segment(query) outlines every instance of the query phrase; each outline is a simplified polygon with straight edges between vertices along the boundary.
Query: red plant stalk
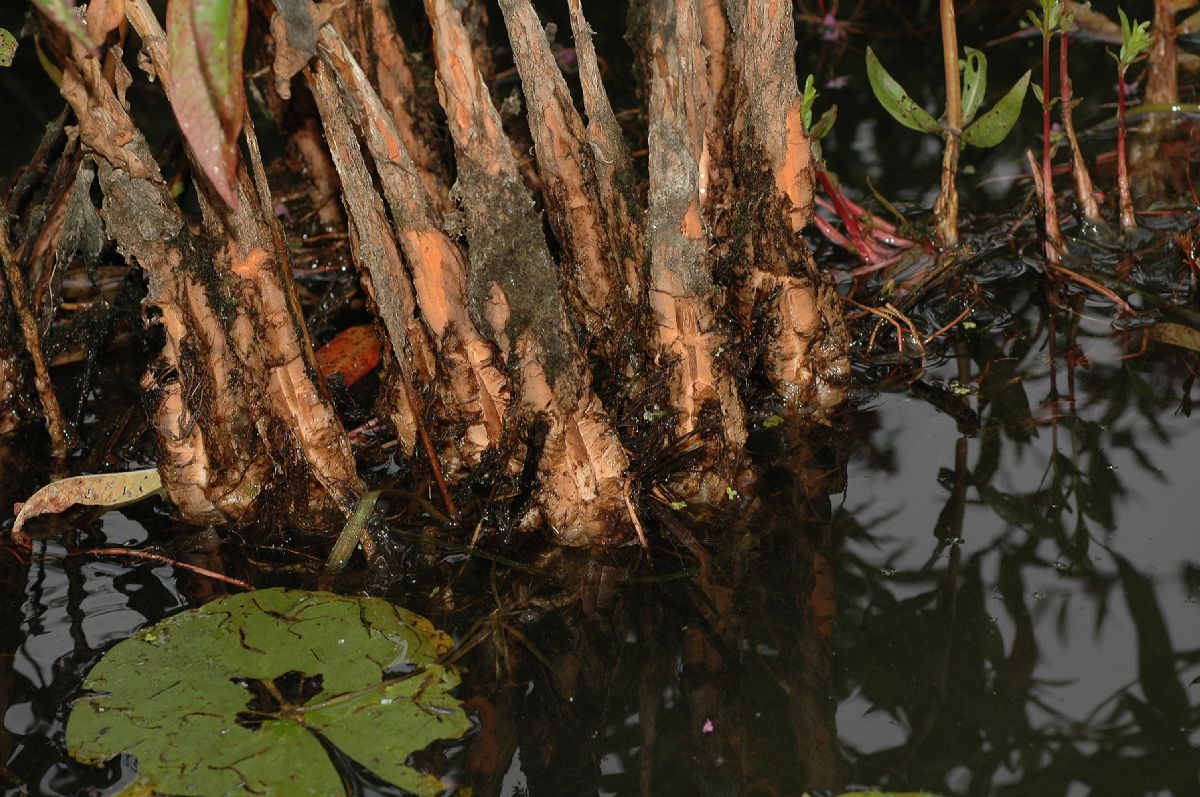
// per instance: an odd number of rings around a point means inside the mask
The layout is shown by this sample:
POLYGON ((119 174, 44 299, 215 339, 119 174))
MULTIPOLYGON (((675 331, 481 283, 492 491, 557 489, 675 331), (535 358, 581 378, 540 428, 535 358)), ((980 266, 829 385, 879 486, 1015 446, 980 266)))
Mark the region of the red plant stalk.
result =
POLYGON ((1132 201, 1126 153, 1126 111, 1127 93, 1125 79, 1125 68, 1118 65, 1118 117, 1117 150, 1119 213, 1122 232, 1128 232, 1136 228, 1137 224, 1132 201))
POLYGON ((1052 174, 1051 137, 1051 116, 1050 45, 1052 34, 1047 30, 1043 30, 1042 65, 1043 118, 1042 201, 1044 215, 1045 249, 1045 256, 1048 262, 1055 264, 1060 263, 1064 248, 1057 212, 1052 174))
POLYGON ((840 234, 835 238, 826 231, 834 229, 827 224, 816 224, 819 231, 836 245, 852 250, 868 264, 878 264, 890 254, 877 246, 876 239, 886 245, 903 247, 912 246, 912 242, 895 234, 895 227, 881 220, 873 223, 870 228, 863 223, 866 211, 841 192, 841 187, 833 181, 823 169, 817 169, 817 180, 832 203, 831 207, 817 198, 817 204, 825 205, 837 215, 845 226, 848 239, 840 234))

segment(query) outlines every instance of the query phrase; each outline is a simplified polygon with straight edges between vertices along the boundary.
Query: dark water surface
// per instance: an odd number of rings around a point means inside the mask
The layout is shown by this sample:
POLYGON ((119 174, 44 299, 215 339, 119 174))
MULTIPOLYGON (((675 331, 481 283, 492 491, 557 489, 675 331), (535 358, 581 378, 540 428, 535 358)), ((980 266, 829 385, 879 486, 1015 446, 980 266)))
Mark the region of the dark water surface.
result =
MULTIPOLYGON (((908 389, 876 394, 849 421, 856 441, 841 462, 827 441, 805 441, 799 461, 825 463, 845 488, 828 497, 767 493, 771 507, 730 521, 739 538, 712 545, 711 567, 680 579, 568 560, 560 564, 583 595, 560 609, 545 604, 560 593, 530 576, 504 577, 503 616, 548 663, 503 628, 510 659, 481 644, 464 662, 470 669, 463 695, 484 729, 449 754, 450 765, 477 794, 798 794, 807 785, 881 784, 936 789, 948 794, 1197 794, 1200 765, 1200 492, 1195 485, 1200 429, 1180 411, 1187 369, 1174 353, 1119 360, 1104 308, 1094 307, 1078 341, 1091 366, 1077 371, 1074 407, 1067 398, 1062 363, 1057 374, 1063 398, 1052 403, 1047 348, 1019 341, 990 361, 995 390, 965 397, 969 410, 982 409, 979 431, 964 437, 954 419, 908 389), (498 750, 506 756, 502 768, 479 759, 498 750)), ((150 622, 205 599, 213 585, 169 566, 66 557, 59 542, 38 542, 27 568, 4 549, 0 745, 8 794, 82 794, 120 778, 120 767, 98 772, 64 762, 62 732, 68 702, 101 652, 150 622)), ((144 525, 111 511, 75 539, 79 548, 143 544, 144 525)), ((424 608, 465 641, 477 630, 429 605, 424 608)), ((922 377, 929 386, 958 377, 958 362, 950 359, 922 377)), ((416 609, 429 583, 397 585, 396 597, 416 609)), ((491 564, 476 562, 461 583, 491 579, 491 564)))
MULTIPOLYGON (((1029 220, 1008 238, 1009 216, 971 220, 976 257, 963 274, 979 295, 968 321, 930 345, 925 366, 859 347, 856 404, 836 428, 803 434, 762 427, 755 433, 756 456, 767 467, 757 497, 718 518, 659 507, 647 521, 657 536, 655 560, 632 568, 564 555, 535 576, 475 558, 410 556, 411 573, 389 582, 388 597, 428 615, 464 644, 462 697, 480 726, 468 740, 427 756, 429 763, 478 795, 799 795, 805 790, 866 785, 963 795, 1200 795, 1200 427, 1190 415, 1199 395, 1196 354, 1153 342, 1142 351, 1144 330, 1115 319, 1112 304, 1046 287, 1029 220)), ((147 624, 225 593, 225 586, 156 562, 65 554, 89 548, 172 544, 181 534, 156 507, 107 514, 35 546, 30 559, 0 547, 0 779, 6 795, 112 794, 133 775, 130 760, 94 770, 69 763, 62 740, 66 714, 87 671, 105 650, 147 624)), ((888 17, 866 15, 847 53, 804 26, 814 70, 842 112, 826 154, 853 196, 862 200, 867 176, 898 201, 929 204, 935 185, 938 142, 901 129, 874 109, 861 75, 861 46, 868 40, 906 84, 939 81, 936 44, 884 38, 888 17)), ((1189 291, 1177 250, 1147 244, 1130 259, 1122 249, 1080 245, 1075 262, 1181 295, 1189 291)), ((1019 207, 1020 153, 1013 149, 967 156, 963 208, 1019 207)), ((1082 49, 1078 84, 1104 98, 1081 108, 1085 130, 1107 117, 1108 57, 1094 44, 1082 49)), ((0 459, 0 500, 19 500, 36 480, 17 465, 35 449, 19 442, 0 459)), ((1014 16, 1005 4, 982 4, 964 18, 963 41, 982 45, 1014 16)), ((989 98, 1035 61, 1029 41, 988 52, 997 71, 989 98)), ((913 311, 934 330, 960 313, 960 299, 942 294, 913 311)), ((216 551, 192 543, 171 555, 219 570, 216 551)), ((359 794, 391 793, 360 773, 349 773, 359 794)), ((1097 127, 1088 146, 1103 150, 1109 132, 1097 127)), ((279 572, 261 585, 303 581, 279 572)))

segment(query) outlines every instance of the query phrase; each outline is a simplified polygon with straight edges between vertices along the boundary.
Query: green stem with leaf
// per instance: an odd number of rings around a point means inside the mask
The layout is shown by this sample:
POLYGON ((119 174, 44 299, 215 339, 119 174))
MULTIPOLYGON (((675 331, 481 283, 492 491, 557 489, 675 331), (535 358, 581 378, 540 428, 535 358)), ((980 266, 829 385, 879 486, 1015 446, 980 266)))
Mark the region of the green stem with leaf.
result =
POLYGON ((1044 253, 1048 263, 1060 264, 1065 248, 1057 213, 1056 196, 1053 185, 1052 164, 1051 113, 1053 102, 1051 95, 1051 42, 1055 33, 1059 29, 1062 16, 1062 0, 1041 0, 1042 12, 1040 17, 1033 11, 1028 12, 1042 34, 1042 64, 1041 99, 1043 115, 1043 148, 1041 168, 1042 176, 1041 184, 1042 190, 1041 200, 1044 222, 1044 253))
POLYGON ((1126 110, 1127 100, 1126 75, 1129 67, 1143 58, 1152 41, 1149 31, 1149 22, 1130 22, 1122 9, 1118 8, 1122 31, 1122 46, 1118 54, 1112 55, 1117 65, 1118 87, 1118 124, 1117 145, 1119 212, 1121 229, 1124 234, 1137 227, 1130 186, 1126 149, 1126 110))
POLYGON ((947 95, 945 123, 939 122, 913 100, 903 87, 886 71, 871 48, 867 47, 866 62, 869 82, 878 101, 889 114, 904 126, 922 132, 939 134, 946 142, 942 171, 941 191, 934 209, 937 238, 941 244, 953 246, 958 241, 957 220, 958 203, 956 178, 960 149, 967 147, 989 148, 998 145, 1012 129, 1018 117, 1029 85, 1030 73, 1026 72, 992 108, 975 119, 986 91, 987 62, 983 52, 965 47, 965 59, 958 56, 953 0, 942 0, 943 46, 947 95), (959 75, 962 71, 960 92, 959 75))

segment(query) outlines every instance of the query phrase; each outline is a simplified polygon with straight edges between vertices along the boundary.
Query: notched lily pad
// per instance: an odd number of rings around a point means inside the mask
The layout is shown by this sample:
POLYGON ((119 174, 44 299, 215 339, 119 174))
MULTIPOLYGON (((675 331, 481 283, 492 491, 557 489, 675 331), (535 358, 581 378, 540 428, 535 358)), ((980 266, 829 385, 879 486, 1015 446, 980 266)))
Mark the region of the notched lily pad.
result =
POLYGON ((342 778, 324 747, 329 743, 383 779, 418 795, 436 795, 445 788, 437 778, 407 766, 408 756, 435 741, 459 738, 469 729, 469 720, 450 691, 459 683, 457 672, 434 662, 453 643, 425 619, 383 600, 283 589, 271 589, 232 596, 168 618, 113 647, 91 671, 83 686, 89 694, 75 703, 67 727, 67 749, 77 760, 97 765, 125 752, 137 757, 138 786, 160 794, 239 797, 243 795, 333 795, 345 793, 342 778))

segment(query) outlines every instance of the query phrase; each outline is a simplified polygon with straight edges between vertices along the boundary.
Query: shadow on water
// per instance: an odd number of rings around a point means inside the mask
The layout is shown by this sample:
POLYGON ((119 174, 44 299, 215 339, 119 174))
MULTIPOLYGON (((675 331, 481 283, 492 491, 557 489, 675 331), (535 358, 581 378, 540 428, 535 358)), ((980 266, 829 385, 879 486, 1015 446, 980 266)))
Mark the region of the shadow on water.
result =
MULTIPOLYGON (((1200 547, 1194 538, 1200 495, 1192 486, 1200 433, 1184 409, 1197 391, 1182 357, 1158 347, 1129 360, 1103 306, 1047 310, 1031 290, 1017 289, 1005 306, 1027 305, 1003 323, 983 324, 946 345, 947 356, 907 383, 864 371, 878 386, 840 430, 790 436, 780 428, 759 431, 758 456, 773 463, 758 503, 720 529, 683 511, 658 510, 663 545, 653 565, 632 569, 562 553, 543 563, 538 575, 451 556, 420 566, 391 595, 455 633, 467 675, 462 694, 480 729, 448 752, 453 778, 478 794, 787 794, 858 784, 934 789, 951 795, 1200 794, 1200 547), (1057 318, 1055 347, 1047 339, 1051 313, 1057 318)), ((84 794, 128 778, 128 762, 93 771, 66 763, 61 743, 65 712, 85 673, 107 647, 159 618, 212 597, 203 580, 167 566, 65 557, 61 543, 40 542, 28 568, 4 551, 5 602, 1 612, 3 729, 0 742, 8 794, 84 794)), ((151 511, 136 521, 115 512, 66 537, 70 550, 165 541, 173 530, 151 511)))
MULTIPOLYGON (((780 426, 755 432, 756 455, 768 468, 756 500, 717 519, 687 509, 654 508, 654 559, 635 568, 554 551, 532 573, 453 555, 413 555, 388 594, 456 635, 455 662, 467 669, 461 694, 479 727, 466 741, 434 754, 451 765, 450 778, 477 795, 784 795, 861 785, 933 790, 949 795, 1200 795, 1200 490, 1196 489, 1200 431, 1190 414, 1198 395, 1195 354, 1142 340, 1146 330, 1114 324, 1112 306, 1050 287, 1023 250, 993 230, 972 241, 981 253, 969 267, 979 300, 967 323, 931 345, 924 366, 860 351, 857 403, 838 428, 800 434, 780 426)), ((111 645, 163 617, 221 594, 219 586, 167 564, 66 555, 92 547, 171 545, 174 557, 222 570, 219 543, 200 534, 182 547, 167 517, 146 508, 109 513, 36 546, 28 562, 7 545, 0 550, 0 777, 6 795, 110 794, 132 776, 130 760, 94 770, 69 763, 62 738, 66 714, 86 672, 111 645)), ((857 41, 840 57, 836 41, 803 69, 819 73, 842 116, 825 153, 851 193, 871 179, 901 200, 929 204, 938 155, 916 137, 896 133, 863 92, 857 41)), ((1017 200, 1013 153, 999 153, 974 163, 983 181, 964 180, 964 208, 1017 200)), ((20 448, 0 451, 0 498, 9 503, 29 491, 20 448)), ((1166 292, 1186 292, 1171 254, 1142 258, 1140 278, 1166 292)), ((964 17, 964 39, 986 38, 1008 11, 964 17)), ((915 310, 939 327, 961 308, 941 294, 915 310)), ((937 85, 937 63, 896 67, 906 85, 937 85)), ((1117 267, 1114 252, 1088 251, 1097 270, 1117 267)), ((364 777, 354 782, 359 794, 390 793, 364 777)), ((802 27, 802 50, 823 37, 820 27, 802 27)), ((876 50, 901 54, 906 40, 883 38, 876 50)), ((879 21, 866 18, 862 36, 886 32, 879 21)), ((278 570, 267 582, 299 580, 278 570)), ((931 24, 916 15, 913 36, 931 24)))

